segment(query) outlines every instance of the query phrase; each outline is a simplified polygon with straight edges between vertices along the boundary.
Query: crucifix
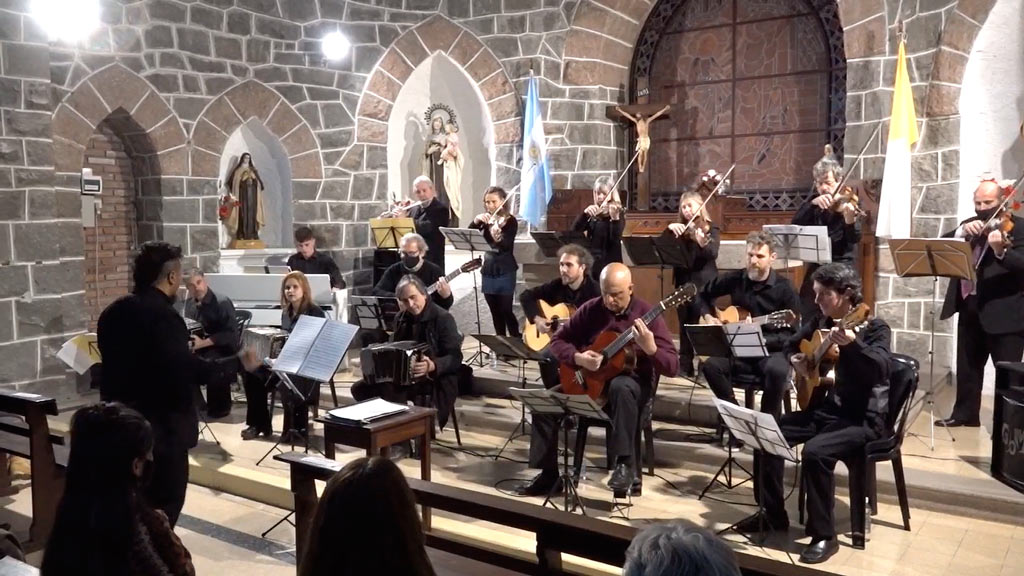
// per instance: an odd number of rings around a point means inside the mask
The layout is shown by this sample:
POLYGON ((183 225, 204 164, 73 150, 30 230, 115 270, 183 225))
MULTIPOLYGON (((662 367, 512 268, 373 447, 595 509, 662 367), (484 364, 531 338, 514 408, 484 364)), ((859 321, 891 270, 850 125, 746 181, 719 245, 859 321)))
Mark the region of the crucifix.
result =
POLYGON ((645 174, 649 150, 651 145, 649 130, 650 123, 658 119, 669 118, 671 105, 667 104, 654 104, 647 103, 624 106, 607 106, 605 115, 610 119, 621 122, 627 120, 632 123, 633 127, 636 131, 636 144, 634 157, 630 164, 635 160, 638 166, 638 177, 636 183, 638 206, 641 210, 649 208, 649 174, 645 174))

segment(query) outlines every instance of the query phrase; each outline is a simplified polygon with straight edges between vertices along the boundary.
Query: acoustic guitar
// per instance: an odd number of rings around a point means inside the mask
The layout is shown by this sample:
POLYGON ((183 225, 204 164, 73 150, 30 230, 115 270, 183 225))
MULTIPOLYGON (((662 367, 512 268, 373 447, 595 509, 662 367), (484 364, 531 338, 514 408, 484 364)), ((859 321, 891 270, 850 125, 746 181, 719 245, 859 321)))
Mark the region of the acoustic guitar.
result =
MULTIPOLYGON (((443 277, 448 283, 463 273, 469 273, 482 267, 482 258, 478 257, 463 264, 457 269, 443 277)), ((428 296, 437 291, 439 282, 439 281, 430 285, 427 290, 428 296)))
MULTIPOLYGON (((571 395, 585 394, 598 401, 603 401, 607 383, 615 377, 636 367, 636 352, 633 344, 636 334, 635 329, 629 329, 624 332, 606 331, 600 333, 586 350, 598 352, 604 359, 597 371, 590 371, 580 367, 574 368, 562 364, 559 369, 562 392, 571 395)), ((689 283, 678 289, 651 309, 641 319, 647 327, 666 310, 680 306, 693 300, 696 296, 697 290, 695 284, 689 283)))
POLYGON ((747 322, 758 325, 766 325, 779 328, 787 326, 793 326, 798 318, 794 312, 788 309, 774 312, 766 315, 751 317, 751 313, 742 307, 730 306, 724 309, 715 309, 715 316, 724 324, 747 322))
POLYGON ((537 325, 531 322, 531 319, 527 319, 523 331, 522 338, 527 347, 536 352, 544 350, 549 344, 553 333, 557 331, 562 321, 568 319, 575 310, 574 306, 563 303, 552 305, 543 300, 537 301, 542 316, 547 319, 548 333, 541 333, 537 325))
MULTIPOLYGON (((802 340, 799 345, 800 353, 804 354, 807 359, 807 376, 797 374, 795 385, 797 390, 797 402, 801 410, 806 409, 810 402, 816 388, 822 384, 821 368, 832 369, 838 359, 838 347, 828 338, 829 330, 816 330, 812 335, 810 340, 802 340)), ((836 323, 836 327, 845 330, 856 330, 870 319, 871 310, 866 304, 862 303, 855 307, 836 323)))

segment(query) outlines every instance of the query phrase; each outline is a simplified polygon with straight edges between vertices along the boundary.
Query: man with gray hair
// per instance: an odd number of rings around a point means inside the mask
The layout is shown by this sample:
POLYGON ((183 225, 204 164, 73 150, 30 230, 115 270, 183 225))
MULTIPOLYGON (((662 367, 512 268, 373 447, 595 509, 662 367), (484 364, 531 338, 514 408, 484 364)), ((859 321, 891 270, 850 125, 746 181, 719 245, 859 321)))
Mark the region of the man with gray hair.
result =
MULTIPOLYGON (((191 336, 190 347, 195 354, 206 359, 214 360, 231 357, 238 352, 240 345, 240 337, 233 304, 231 300, 225 296, 218 296, 209 288, 202 270, 198 268, 191 268, 186 279, 186 285, 189 297, 184 304, 184 316, 201 324, 205 338, 195 334, 191 336)), ((209 418, 221 418, 230 414, 231 406, 230 382, 234 380, 236 375, 234 371, 223 371, 212 376, 202 383, 207 386, 207 399, 203 400, 201 393, 196 387, 196 401, 201 410, 205 407, 209 418)))
POLYGON ((651 525, 639 532, 634 538, 626 552, 626 561, 623 568, 623 576, 739 576, 741 572, 734 552, 723 540, 703 529, 686 525, 679 521, 651 525))
POLYGON ((402 218, 406 217, 413 218, 416 232, 425 239, 427 247, 426 258, 438 266, 441 270, 445 270, 444 255, 444 235, 438 230, 442 227, 448 227, 450 223, 450 211, 448 206, 437 197, 433 182, 427 176, 419 176, 413 182, 413 196, 420 204, 408 210, 401 210, 396 213, 396 217, 402 218))
POLYGON ((432 300, 441 307, 446 310, 450 309, 454 301, 450 286, 444 276, 444 271, 432 262, 426 259, 429 249, 423 237, 416 233, 409 233, 400 238, 400 261, 387 268, 373 289, 373 295, 377 296, 394 297, 398 283, 402 277, 411 274, 421 279, 428 288, 437 282, 437 289, 431 296, 432 300))
POLYGON ((594 259, 594 266, 589 272, 594 280, 599 280, 600 274, 606 265, 613 262, 622 262, 622 252, 621 239, 624 227, 623 208, 617 192, 613 187, 614 182, 610 176, 605 175, 596 179, 593 189, 593 204, 587 207, 573 223, 572 231, 581 232, 590 240, 590 251, 594 259))

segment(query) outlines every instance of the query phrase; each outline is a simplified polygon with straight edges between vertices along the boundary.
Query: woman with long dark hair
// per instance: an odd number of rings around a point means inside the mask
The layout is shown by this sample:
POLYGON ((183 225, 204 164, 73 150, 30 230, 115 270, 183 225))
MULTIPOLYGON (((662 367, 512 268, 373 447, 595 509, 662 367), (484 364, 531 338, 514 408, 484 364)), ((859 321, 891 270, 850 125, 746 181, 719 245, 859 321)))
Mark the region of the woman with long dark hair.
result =
POLYGON ((394 576, 435 576, 424 546, 424 536, 412 493, 400 469, 388 458, 363 458, 349 463, 329 480, 318 505, 309 533, 308 543, 298 570, 299 576, 361 576, 371 574, 394 576))
POLYGON ((193 576, 195 572, 188 552, 174 533, 165 514, 146 503, 141 490, 152 472, 154 436, 149 422, 139 413, 118 403, 101 403, 78 410, 72 418, 71 445, 64 492, 58 508, 54 526, 45 550, 41 572, 45 576, 193 576))
POLYGON ((486 252, 481 272, 482 280, 482 291, 491 314, 496 335, 508 335, 516 338, 520 337, 519 324, 513 310, 513 305, 518 267, 513 251, 518 225, 516 218, 509 211, 506 201, 507 193, 502 187, 492 186, 485 191, 484 202, 486 211, 476 216, 470 227, 481 230, 492 251, 486 252))

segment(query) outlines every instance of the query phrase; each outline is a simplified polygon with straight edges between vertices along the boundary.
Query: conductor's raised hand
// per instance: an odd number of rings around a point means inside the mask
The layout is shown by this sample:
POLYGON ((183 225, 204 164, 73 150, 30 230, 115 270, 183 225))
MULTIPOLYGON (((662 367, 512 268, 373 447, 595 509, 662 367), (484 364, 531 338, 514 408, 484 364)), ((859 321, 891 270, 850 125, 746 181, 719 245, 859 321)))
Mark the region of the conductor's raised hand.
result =
POLYGON ((657 352, 657 347, 654 334, 644 322, 638 317, 634 322, 635 339, 638 347, 648 356, 654 356, 657 352))

